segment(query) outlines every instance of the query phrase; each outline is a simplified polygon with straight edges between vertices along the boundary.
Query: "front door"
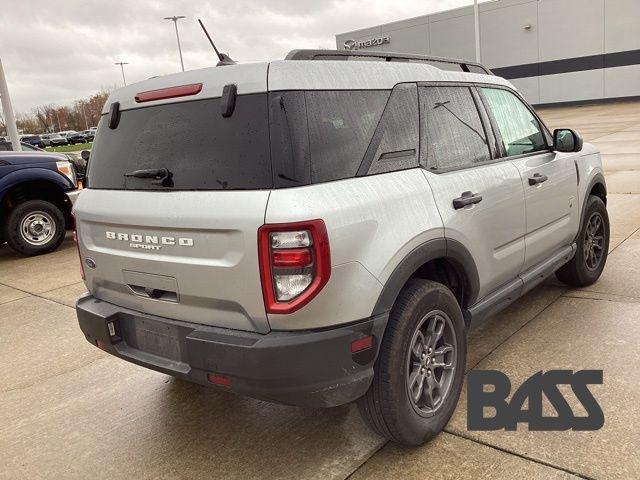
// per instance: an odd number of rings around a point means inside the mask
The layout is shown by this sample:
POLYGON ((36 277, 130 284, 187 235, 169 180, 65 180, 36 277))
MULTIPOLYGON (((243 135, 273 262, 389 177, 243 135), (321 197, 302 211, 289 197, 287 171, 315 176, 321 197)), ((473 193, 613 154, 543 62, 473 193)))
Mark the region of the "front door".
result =
POLYGON ((577 193, 577 173, 574 162, 574 154, 559 153, 552 151, 550 143, 539 120, 520 98, 508 90, 497 88, 482 88, 481 90, 490 113, 493 117, 503 144, 504 154, 519 171, 525 193, 526 217, 525 259, 523 271, 548 258, 560 248, 569 245, 572 241, 578 229, 579 213, 576 199, 577 193))
POLYGON ((480 283, 479 300, 498 287, 516 278, 524 261, 525 207, 523 188, 518 169, 509 161, 496 161, 494 149, 491 145, 493 135, 487 122, 483 123, 476 105, 480 98, 475 98, 472 89, 464 86, 424 86, 420 92, 421 122, 421 155, 426 177, 432 189, 436 204, 442 218, 447 239, 462 243, 474 258, 478 272, 480 283))

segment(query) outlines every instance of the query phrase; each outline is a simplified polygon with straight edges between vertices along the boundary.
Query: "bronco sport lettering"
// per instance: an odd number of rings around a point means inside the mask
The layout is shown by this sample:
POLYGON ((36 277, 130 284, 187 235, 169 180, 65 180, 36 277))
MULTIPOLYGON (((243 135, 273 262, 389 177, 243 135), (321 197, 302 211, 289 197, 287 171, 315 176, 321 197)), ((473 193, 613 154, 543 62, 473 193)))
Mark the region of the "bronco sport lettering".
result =
MULTIPOLYGON (((149 244, 149 246, 158 245, 158 244, 170 246, 176 245, 188 247, 194 247, 194 240, 191 238, 162 236, 152 235, 132 234, 109 231, 105 231, 105 235, 107 239, 114 240, 129 241, 133 242, 131 246, 135 244, 149 244)), ((138 249, 142 247, 134 247, 138 249)))

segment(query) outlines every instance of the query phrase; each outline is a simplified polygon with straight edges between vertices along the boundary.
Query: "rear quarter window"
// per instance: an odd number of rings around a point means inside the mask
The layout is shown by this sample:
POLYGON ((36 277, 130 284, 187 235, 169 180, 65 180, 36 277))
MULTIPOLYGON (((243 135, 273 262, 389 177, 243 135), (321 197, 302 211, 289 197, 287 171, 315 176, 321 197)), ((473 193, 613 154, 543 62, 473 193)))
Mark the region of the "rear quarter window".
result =
POLYGON ((308 120, 309 138, 311 157, 311 180, 315 183, 354 177, 357 172, 389 97, 390 91, 307 91, 305 95, 308 120))
POLYGON ((419 137, 418 86, 414 83, 396 85, 393 90, 347 91, 286 91, 269 93, 271 153, 275 188, 319 183, 418 167, 419 137))

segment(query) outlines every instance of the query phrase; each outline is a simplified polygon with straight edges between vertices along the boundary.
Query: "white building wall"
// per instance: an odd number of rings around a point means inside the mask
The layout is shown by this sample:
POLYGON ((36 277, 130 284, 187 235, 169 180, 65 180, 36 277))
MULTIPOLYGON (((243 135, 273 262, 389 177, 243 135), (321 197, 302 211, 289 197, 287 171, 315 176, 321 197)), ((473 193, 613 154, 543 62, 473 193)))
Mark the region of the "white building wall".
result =
MULTIPOLYGON (((605 8, 604 13, 605 19, 605 53, 609 54, 624 51, 640 50, 640 0, 605 0, 605 8)), ((606 68, 604 72, 604 79, 605 97, 610 98, 639 95, 640 83, 640 64, 620 67, 606 68)))
MULTIPOLYGON (((536 104, 636 96, 640 96, 640 0, 495 0, 480 4, 480 28, 482 63, 509 78, 530 102, 536 104), (620 59, 609 55, 623 51, 634 65, 609 66, 620 59)), ((381 35, 390 36, 390 43, 372 48, 377 50, 438 56, 475 60, 473 8, 470 6, 337 35, 337 47, 342 50, 345 39, 364 40, 381 35)))

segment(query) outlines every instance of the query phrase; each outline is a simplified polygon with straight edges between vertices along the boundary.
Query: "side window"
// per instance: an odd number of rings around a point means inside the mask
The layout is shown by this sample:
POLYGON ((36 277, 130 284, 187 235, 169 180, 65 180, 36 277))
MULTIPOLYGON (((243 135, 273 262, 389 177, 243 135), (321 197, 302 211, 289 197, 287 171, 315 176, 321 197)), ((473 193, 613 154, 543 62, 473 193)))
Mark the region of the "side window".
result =
POLYGON ((538 121, 535 117, 517 96, 507 90, 492 88, 482 88, 489 109, 494 117, 503 140, 507 156, 514 156, 539 151, 548 150, 544 134, 538 121))
POLYGON ((394 88, 378 125, 369 144, 365 157, 358 171, 358 175, 377 174, 418 167, 419 123, 417 84, 401 84, 394 88))
POLYGON ((301 91, 286 91, 282 92, 270 92, 269 97, 269 121, 271 158, 273 171, 273 179, 275 188, 306 185, 311 183, 309 136, 307 126, 307 115, 305 99, 305 93, 301 91))
POLYGON ((376 127, 380 119, 390 94, 389 91, 372 90, 370 91, 306 91, 305 95, 308 121, 309 141, 311 156, 311 178, 313 183, 323 182, 353 177, 356 175, 376 127))
POLYGON ((490 160, 491 156, 485 132, 473 97, 468 87, 455 87, 445 86, 441 87, 420 87, 421 135, 421 154, 430 170, 448 170, 469 167, 475 164, 490 160))

